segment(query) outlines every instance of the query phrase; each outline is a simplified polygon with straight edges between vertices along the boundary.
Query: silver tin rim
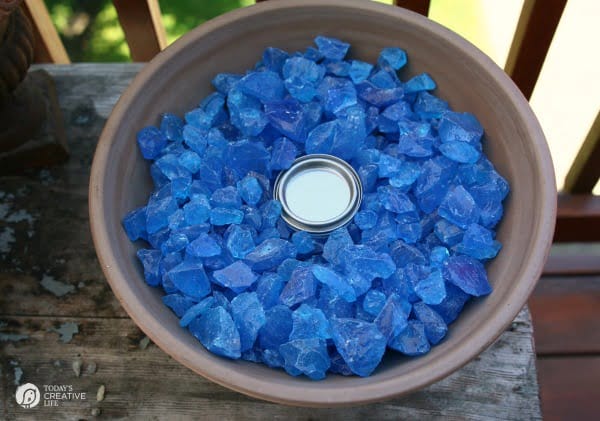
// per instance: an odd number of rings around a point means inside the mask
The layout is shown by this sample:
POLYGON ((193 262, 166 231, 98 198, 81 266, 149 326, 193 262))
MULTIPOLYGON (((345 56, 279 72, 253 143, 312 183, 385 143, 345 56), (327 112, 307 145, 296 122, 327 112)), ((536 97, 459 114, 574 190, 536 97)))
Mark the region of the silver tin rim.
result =
POLYGON ((274 198, 282 204, 282 217, 289 226, 296 230, 301 230, 316 234, 326 234, 346 225, 350 222, 360 207, 362 200, 362 184, 356 171, 345 161, 335 156, 324 154, 309 154, 295 160, 289 169, 280 173, 275 181, 273 193, 274 198), (350 198, 345 209, 335 217, 322 221, 315 222, 301 217, 291 210, 286 199, 286 188, 291 180, 301 172, 316 168, 329 170, 334 172, 346 181, 350 194, 350 198))

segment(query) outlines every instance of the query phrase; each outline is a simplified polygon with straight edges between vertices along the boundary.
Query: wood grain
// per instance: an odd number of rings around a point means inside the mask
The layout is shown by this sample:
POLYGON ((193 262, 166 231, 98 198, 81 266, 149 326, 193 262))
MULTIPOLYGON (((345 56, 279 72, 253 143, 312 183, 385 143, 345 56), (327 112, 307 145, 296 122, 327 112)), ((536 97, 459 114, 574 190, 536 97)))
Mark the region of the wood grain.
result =
POLYGON ((89 419, 95 409, 108 419, 140 419, 177 417, 181 419, 350 419, 488 419, 492 417, 512 420, 541 419, 539 405, 531 322, 528 310, 524 309, 497 342, 466 366, 447 378, 425 389, 403 398, 355 408, 319 409, 294 408, 256 400, 221 387, 202 378, 173 360, 154 345, 142 350, 139 343, 145 336, 124 313, 104 280, 95 257, 88 230, 87 203, 87 187, 91 158, 100 131, 110 110, 124 87, 139 69, 139 65, 99 65, 44 66, 55 78, 72 148, 72 158, 64 166, 20 176, 0 179, 0 210, 8 210, 0 219, 0 232, 9 228, 15 235, 6 252, 0 252, 0 333, 24 335, 24 339, 0 342, 0 419, 89 419), (28 412, 17 405, 14 399, 14 364, 24 372, 21 381, 37 384, 72 384, 75 391, 88 393, 88 400, 67 402, 58 408, 40 406, 28 412), (41 286, 43 276, 52 276, 56 281, 73 286, 73 291, 59 298, 41 286), (79 331, 68 344, 61 342, 55 329, 67 322, 77 323, 79 331), (82 376, 76 377, 71 364, 78 359, 83 360, 82 376), (100 385, 105 385, 106 395, 103 401, 97 403, 94 397, 100 385), (93 362, 98 368, 95 374, 86 373, 86 367, 93 362), (14 214, 33 217, 14 222, 14 214))
POLYGON ((24 10, 32 23, 36 41, 34 45, 35 54, 34 58, 35 62, 42 63, 69 64, 70 60, 67 52, 52 21, 44 1, 36 0, 25 0, 24 5, 24 10))
POLYGON ((564 190, 573 193, 591 193, 600 177, 600 111, 592 125, 565 178, 564 190))

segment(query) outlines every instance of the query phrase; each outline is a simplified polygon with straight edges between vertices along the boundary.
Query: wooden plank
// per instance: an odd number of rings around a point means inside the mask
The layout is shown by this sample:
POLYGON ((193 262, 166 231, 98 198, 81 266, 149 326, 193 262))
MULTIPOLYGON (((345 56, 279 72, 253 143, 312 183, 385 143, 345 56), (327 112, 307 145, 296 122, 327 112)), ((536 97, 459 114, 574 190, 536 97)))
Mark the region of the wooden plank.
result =
POLYGON ((600 177, 600 112, 599 112, 588 133, 569 170, 565 179, 564 190, 571 193, 591 193, 600 177))
POLYGON ((506 70, 526 98, 530 98, 536 83, 567 0, 526 0, 521 13, 513 41, 508 56, 506 70))
POLYGON ((166 34, 163 23, 158 0, 112 0, 117 11, 120 23, 123 29, 130 51, 133 61, 140 62, 149 61, 167 45, 166 34))
POLYGON ((592 254, 576 255, 552 255, 551 253, 544 267, 543 272, 544 275, 569 275, 573 276, 582 275, 591 275, 600 274, 600 256, 592 254))
POLYGON ((581 356, 577 357, 547 358, 540 358, 537 363, 540 382, 540 392, 544 417, 545 421, 564 420, 592 420, 597 419, 600 412, 600 401, 599 397, 600 383, 600 356, 581 356))
POLYGON ((394 5, 402 7, 411 10, 424 16, 428 16, 430 5, 430 0, 394 0, 394 5))
POLYGON ((38 63, 45 63, 66 64, 70 63, 69 57, 54 25, 51 19, 47 8, 44 2, 39 0, 25 0, 23 4, 23 9, 32 23, 34 30, 35 37, 34 56, 34 61, 38 63))
POLYGON ((600 196, 559 194, 558 199, 557 223, 554 235, 554 242, 581 242, 600 241, 600 196))
POLYGON ((490 413, 507 420, 540 419, 534 354, 532 345, 529 315, 525 309, 496 343, 465 367, 440 382, 406 397, 354 408, 318 409, 288 407, 256 400, 231 391, 203 379, 170 358, 153 344, 143 351, 138 345, 144 334, 128 319, 116 319, 25 317, 3 317, 5 331, 28 336, 22 340, 5 342, 0 351, 3 360, 0 387, 0 394, 4 401, 3 416, 8 419, 27 417, 27 411, 19 407, 12 397, 15 390, 13 360, 23 372, 21 383, 30 382, 40 386, 47 384, 71 384, 75 392, 86 392, 89 400, 63 402, 59 408, 38 406, 32 414, 35 418, 44 420, 89 418, 92 408, 98 408, 107 418, 147 419, 176 417, 180 419, 279 419, 300 420, 313 419, 352 420, 373 419, 382 420, 403 418, 453 420, 466 419, 487 419, 490 413), (62 343, 54 329, 67 322, 78 323, 79 331, 69 343, 62 343), (83 375, 76 377, 71 366, 80 354, 83 375), (94 398, 99 385, 105 385, 107 398, 97 403, 94 398), (93 361, 97 366, 97 372, 89 375, 85 369, 93 361))
POLYGON ((536 350, 539 355, 587 354, 594 353, 600 354, 600 276, 544 277, 540 280, 529 301, 534 327, 536 350))

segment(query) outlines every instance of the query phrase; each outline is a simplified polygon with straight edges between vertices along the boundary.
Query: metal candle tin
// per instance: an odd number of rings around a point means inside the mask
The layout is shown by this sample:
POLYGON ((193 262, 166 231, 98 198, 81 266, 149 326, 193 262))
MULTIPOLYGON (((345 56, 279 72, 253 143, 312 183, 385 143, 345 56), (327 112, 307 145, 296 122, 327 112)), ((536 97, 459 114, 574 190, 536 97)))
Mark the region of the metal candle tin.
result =
POLYGON ((275 182, 273 195, 282 205, 282 217, 293 229, 306 231, 315 234, 326 234, 349 223, 359 208, 362 200, 362 187, 358 174, 347 162, 334 156, 323 154, 311 154, 296 159, 290 168, 279 175, 275 182))

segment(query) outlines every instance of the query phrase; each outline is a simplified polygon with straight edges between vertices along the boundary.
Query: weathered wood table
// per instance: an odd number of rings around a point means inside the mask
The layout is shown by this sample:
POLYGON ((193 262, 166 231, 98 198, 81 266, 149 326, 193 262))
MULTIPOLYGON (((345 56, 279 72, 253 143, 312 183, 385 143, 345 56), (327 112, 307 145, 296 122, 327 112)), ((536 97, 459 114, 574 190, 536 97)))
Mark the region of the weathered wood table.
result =
POLYGON ((288 407, 256 400, 211 383, 179 364, 150 342, 128 317, 112 293, 97 262, 88 226, 87 187, 93 153, 101 130, 118 97, 142 66, 132 64, 81 64, 65 66, 44 66, 55 77, 72 156, 65 166, 0 179, 0 303, 1 419, 88 419, 96 417, 138 419, 377 419, 507 419, 520 420, 541 419, 530 313, 526 307, 495 344, 465 367, 442 381, 409 396, 366 406, 339 409, 313 409, 288 407), (14 400, 17 384, 34 383, 40 390, 43 400, 34 408, 24 409, 14 400))

